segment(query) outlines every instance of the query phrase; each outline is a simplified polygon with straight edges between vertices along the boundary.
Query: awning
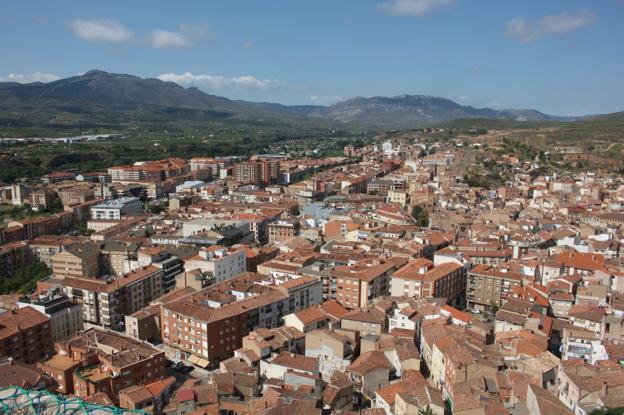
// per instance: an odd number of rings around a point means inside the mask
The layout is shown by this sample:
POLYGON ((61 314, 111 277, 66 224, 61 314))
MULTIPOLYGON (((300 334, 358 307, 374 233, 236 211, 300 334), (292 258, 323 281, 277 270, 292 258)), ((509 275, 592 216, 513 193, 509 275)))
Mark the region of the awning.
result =
POLYGON ((207 368, 210 364, 210 363, 208 360, 200 358, 197 359, 199 360, 195 363, 199 366, 203 368, 207 368))
POLYGON ((194 364, 198 364, 197 363, 200 358, 194 355, 192 355, 186 360, 189 362, 194 364))

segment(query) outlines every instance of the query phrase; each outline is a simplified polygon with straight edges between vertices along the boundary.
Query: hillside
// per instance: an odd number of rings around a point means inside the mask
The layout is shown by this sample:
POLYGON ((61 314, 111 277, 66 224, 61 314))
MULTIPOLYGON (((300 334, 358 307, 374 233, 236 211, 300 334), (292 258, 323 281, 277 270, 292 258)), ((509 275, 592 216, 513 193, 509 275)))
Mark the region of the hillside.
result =
POLYGON ((476 129, 523 132, 524 137, 539 136, 545 138, 547 143, 564 143, 585 145, 591 142, 611 142, 624 143, 624 111, 615 113, 585 117, 571 122, 563 122, 556 120, 550 120, 523 122, 513 120, 495 119, 458 119, 434 125, 436 127, 458 130, 476 129))
POLYGON ((407 128, 417 126, 431 125, 451 120, 480 118, 485 119, 501 119, 519 121, 539 121, 550 120, 555 118, 534 110, 498 110, 487 108, 480 109, 469 106, 464 106, 448 99, 422 95, 402 95, 394 97, 373 97, 367 98, 357 97, 335 104, 310 114, 317 117, 341 122, 372 126, 392 126, 396 128, 402 127, 407 128))
POLYGON ((0 83, 0 127, 18 134, 61 132, 92 130, 150 128, 158 124, 165 129, 179 130, 224 125, 236 126, 245 123, 278 126, 287 126, 295 122, 304 126, 324 124, 321 120, 301 119, 296 108, 279 111, 271 104, 258 104, 232 100, 223 97, 207 94, 194 87, 186 88, 172 82, 93 70, 84 74, 48 83, 19 84, 15 83, 0 83))
POLYGON ((185 88, 177 84, 156 79, 93 70, 84 74, 47 83, 20 84, 16 83, 0 83, 0 125, 5 135, 37 135, 88 131, 151 130, 155 128, 185 134, 190 130, 194 131, 218 128, 238 128, 242 126, 252 128, 311 129, 328 128, 373 129, 400 129, 428 126, 461 119, 507 120, 516 123, 544 122, 562 119, 533 110, 495 109, 464 106, 445 98, 421 95, 404 95, 393 97, 354 98, 328 106, 304 105, 291 106, 272 103, 256 103, 207 94, 194 87, 185 88))

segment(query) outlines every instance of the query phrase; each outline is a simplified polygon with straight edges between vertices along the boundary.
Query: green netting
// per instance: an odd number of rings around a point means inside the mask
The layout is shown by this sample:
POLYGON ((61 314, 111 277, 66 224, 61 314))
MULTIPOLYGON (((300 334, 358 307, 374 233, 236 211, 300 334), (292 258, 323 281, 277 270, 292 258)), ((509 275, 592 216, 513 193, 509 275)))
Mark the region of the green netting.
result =
POLYGON ((23 415, 147 415, 143 410, 130 410, 109 406, 93 404, 86 402, 78 398, 72 398, 54 394, 44 390, 40 391, 28 390, 15 386, 0 388, 0 414, 23 415))

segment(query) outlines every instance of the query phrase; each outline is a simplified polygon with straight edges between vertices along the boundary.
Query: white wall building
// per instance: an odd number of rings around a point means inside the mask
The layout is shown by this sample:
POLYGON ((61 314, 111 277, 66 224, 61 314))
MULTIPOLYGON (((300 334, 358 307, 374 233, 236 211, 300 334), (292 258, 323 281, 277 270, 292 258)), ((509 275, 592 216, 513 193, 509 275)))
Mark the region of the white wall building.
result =
POLYGON ((53 336, 53 341, 58 341, 73 335, 78 331, 83 329, 82 307, 79 304, 71 302, 68 297, 64 295, 58 290, 50 290, 46 293, 41 294, 34 298, 22 298, 17 303, 18 308, 31 307, 50 318, 50 320, 53 336))
POLYGON ((199 269, 203 272, 211 272, 214 276, 217 283, 224 281, 240 274, 246 271, 246 257, 243 249, 231 250, 224 247, 216 246, 204 249, 199 251, 198 255, 185 261, 185 271, 190 271, 195 269, 199 269))
POLYGON ((113 199, 108 201, 91 207, 91 218, 96 219, 119 220, 124 215, 142 212, 143 208, 143 204, 139 198, 133 197, 122 197, 124 198, 113 199))

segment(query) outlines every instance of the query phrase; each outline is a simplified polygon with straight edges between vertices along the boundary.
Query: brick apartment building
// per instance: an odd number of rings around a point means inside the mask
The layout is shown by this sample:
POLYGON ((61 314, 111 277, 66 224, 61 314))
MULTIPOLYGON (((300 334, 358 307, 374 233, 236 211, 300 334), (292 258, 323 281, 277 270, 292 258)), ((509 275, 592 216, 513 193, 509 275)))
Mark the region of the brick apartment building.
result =
POLYGON ((46 235, 53 235, 72 229, 75 223, 73 213, 65 211, 48 216, 36 217, 8 223, 8 228, 20 228, 19 239, 33 239, 39 236, 46 235))
POLYGON ((0 314, 0 357, 10 357, 17 361, 30 364, 34 363, 50 355, 53 350, 53 341, 52 330, 49 318, 31 307, 25 307, 14 310, 6 311, 0 314))
POLYGON ((72 300, 82 305, 84 321, 106 327, 115 327, 124 321, 124 316, 133 313, 146 306, 152 301, 164 294, 163 281, 163 270, 150 264, 117 278, 108 280, 68 277, 61 281, 64 293, 72 300))
POLYGON ((179 158, 169 158, 169 159, 149 161, 145 162, 137 163, 133 165, 119 166, 112 167, 108 169, 108 174, 110 175, 113 182, 139 182, 146 181, 161 182, 179 176, 186 174, 190 172, 190 167, 187 160, 179 158))
POLYGON ((336 281, 336 300, 343 306, 349 309, 368 306, 369 302, 374 298, 390 294, 390 276, 396 271, 398 263, 405 264, 405 259, 395 258, 400 261, 391 261, 375 265, 365 264, 353 266, 340 265, 335 267, 332 272, 332 276, 336 281))
POLYGON ((45 373, 57 380, 60 385, 60 391, 66 394, 72 394, 83 399, 88 399, 99 393, 104 393, 114 404, 118 402, 119 392, 125 388, 138 385, 143 385, 166 377, 166 362, 165 353, 144 342, 136 340, 114 332, 97 329, 90 329, 56 344, 57 354, 38 365, 45 373))
POLYGON ((466 297, 467 301, 467 306, 483 310, 488 309, 494 304, 498 306, 502 305, 505 296, 510 294, 512 287, 520 287, 523 276, 517 272, 509 271, 502 267, 486 265, 477 265, 468 273, 466 297))
POLYGON ((234 164, 233 159, 228 157, 224 158, 200 157, 195 157, 190 159, 190 167, 191 171, 204 170, 208 170, 212 177, 219 177, 221 171, 226 170, 234 164))
POLYGON ((252 273, 245 273, 219 284, 214 285, 196 293, 186 299, 162 305, 162 337, 165 345, 175 351, 177 357, 200 359, 200 365, 212 365, 232 356, 235 350, 241 347, 243 337, 253 330, 263 327, 270 328, 282 325, 284 316, 322 302, 322 285, 319 279, 308 277, 302 277, 289 280, 279 285, 266 285, 266 277, 252 273))
POLYGON ((263 186, 279 183, 280 175, 280 160, 256 159, 236 163, 233 168, 233 176, 235 180, 243 184, 253 184, 263 186))
POLYGON ((464 267, 458 263, 452 262, 444 263, 434 267, 430 260, 423 258, 418 258, 407 264, 392 275, 391 284, 391 295, 398 297, 431 298, 446 298, 451 303, 457 304, 462 301, 466 287, 466 277, 464 267))
POLYGON ((20 242, 12 242, 1 246, 0 247, 0 277, 7 277, 12 275, 19 269, 32 263, 33 255, 27 244, 20 242))

